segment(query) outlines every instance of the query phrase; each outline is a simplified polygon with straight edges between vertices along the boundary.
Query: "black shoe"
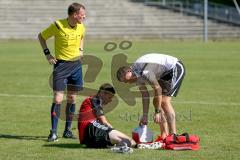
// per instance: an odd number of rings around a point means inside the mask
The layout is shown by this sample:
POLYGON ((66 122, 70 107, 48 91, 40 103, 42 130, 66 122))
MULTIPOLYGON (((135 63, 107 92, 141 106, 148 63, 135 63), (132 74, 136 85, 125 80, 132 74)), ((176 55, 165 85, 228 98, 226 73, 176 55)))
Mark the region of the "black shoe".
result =
POLYGON ((73 135, 72 131, 68 130, 65 130, 63 134, 64 139, 65 138, 75 139, 77 138, 73 135))
POLYGON ((57 132, 55 132, 51 130, 50 129, 50 133, 48 137, 48 142, 53 142, 58 141, 58 137, 56 133, 57 132))

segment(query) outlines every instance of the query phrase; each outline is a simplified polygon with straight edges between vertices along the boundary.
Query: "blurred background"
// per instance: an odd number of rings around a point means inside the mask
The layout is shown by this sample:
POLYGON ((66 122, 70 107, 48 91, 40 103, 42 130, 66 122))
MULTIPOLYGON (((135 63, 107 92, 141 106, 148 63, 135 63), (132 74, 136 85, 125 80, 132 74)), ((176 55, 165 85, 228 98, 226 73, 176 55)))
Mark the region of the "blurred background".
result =
MULTIPOLYGON (((82 0, 77 2, 84 4, 87 10, 87 17, 85 23, 87 27, 87 38, 146 38, 169 39, 202 39, 204 35, 204 0, 82 0)), ((0 0, 0 39, 36 39, 38 33, 51 23, 58 19, 67 17, 67 6, 75 1, 69 0, 0 0)), ((208 0, 208 21, 207 26, 209 39, 217 40, 228 39, 240 39, 240 13, 237 9, 237 4, 240 4, 238 0, 208 0)))

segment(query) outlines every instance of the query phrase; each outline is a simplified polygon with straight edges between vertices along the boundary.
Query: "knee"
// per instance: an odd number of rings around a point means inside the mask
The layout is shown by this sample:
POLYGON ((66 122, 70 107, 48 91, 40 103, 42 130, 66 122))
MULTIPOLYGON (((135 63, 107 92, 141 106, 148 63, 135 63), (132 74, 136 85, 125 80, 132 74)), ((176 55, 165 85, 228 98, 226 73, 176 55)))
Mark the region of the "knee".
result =
POLYGON ((69 103, 73 103, 71 104, 76 103, 76 95, 75 95, 69 94, 71 95, 67 95, 67 102, 69 103))
POLYGON ((55 96, 54 99, 54 103, 57 104, 61 104, 63 100, 63 98, 58 96, 55 96))
POLYGON ((161 104, 162 107, 166 107, 171 106, 171 102, 168 100, 163 100, 161 103, 161 104))
POLYGON ((61 92, 54 92, 54 101, 53 99, 54 103, 59 104, 61 104, 63 100, 63 93, 61 92))
POLYGON ((168 120, 171 116, 171 119, 175 119, 175 112, 173 108, 170 100, 163 100, 161 104, 162 107, 165 113, 166 118, 168 118, 168 120))

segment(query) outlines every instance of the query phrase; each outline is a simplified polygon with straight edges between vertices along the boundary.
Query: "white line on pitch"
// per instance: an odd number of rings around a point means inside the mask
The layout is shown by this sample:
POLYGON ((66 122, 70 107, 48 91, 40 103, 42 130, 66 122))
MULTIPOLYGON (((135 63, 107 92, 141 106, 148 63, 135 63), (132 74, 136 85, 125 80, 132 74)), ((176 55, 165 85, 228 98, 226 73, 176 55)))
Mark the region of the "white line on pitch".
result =
MULTIPOLYGON (((214 102, 198 101, 183 101, 179 100, 179 101, 174 100, 173 103, 186 104, 193 104, 208 105, 221 105, 236 106, 240 106, 240 103, 230 102, 214 102)), ((18 94, 14 94, 0 93, 0 97, 13 97, 28 98, 44 98, 42 99, 49 98, 53 98, 52 96, 48 95, 49 96, 45 95, 32 95, 18 94)), ((119 100, 122 101, 124 100, 119 100)))
POLYGON ((29 98, 52 98, 52 96, 38 95, 31 95, 17 94, 1 94, 0 92, 0 97, 14 97, 29 98))
POLYGON ((181 101, 173 101, 174 103, 189 104, 194 104, 209 105, 223 105, 236 106, 240 106, 240 103, 225 102, 219 102, 221 103, 217 102, 213 102, 199 101, 183 101, 179 100, 181 101))

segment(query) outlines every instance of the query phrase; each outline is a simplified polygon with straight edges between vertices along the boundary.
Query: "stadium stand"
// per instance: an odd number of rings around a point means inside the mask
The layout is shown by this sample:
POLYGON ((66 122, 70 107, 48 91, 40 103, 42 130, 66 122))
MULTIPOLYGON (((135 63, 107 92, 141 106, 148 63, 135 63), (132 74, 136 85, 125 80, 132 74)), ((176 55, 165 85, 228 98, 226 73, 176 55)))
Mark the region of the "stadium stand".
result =
MULTIPOLYGON (((79 1, 87 7, 87 18, 85 23, 87 27, 87 38, 149 38, 172 39, 202 38, 203 32, 203 19, 196 16, 191 16, 169 10, 164 8, 160 9, 152 6, 147 6, 142 3, 135 3, 129 0, 83 0, 79 1)), ((67 13, 67 6, 74 1, 66 0, 6 0, 0 0, 0 39, 36 39, 38 33, 56 19, 66 17, 67 13)), ((235 39, 240 39, 240 27, 225 23, 221 23, 210 20, 208 22, 209 34, 209 38, 214 39, 220 39, 224 38, 235 39)))

